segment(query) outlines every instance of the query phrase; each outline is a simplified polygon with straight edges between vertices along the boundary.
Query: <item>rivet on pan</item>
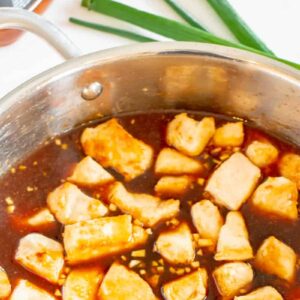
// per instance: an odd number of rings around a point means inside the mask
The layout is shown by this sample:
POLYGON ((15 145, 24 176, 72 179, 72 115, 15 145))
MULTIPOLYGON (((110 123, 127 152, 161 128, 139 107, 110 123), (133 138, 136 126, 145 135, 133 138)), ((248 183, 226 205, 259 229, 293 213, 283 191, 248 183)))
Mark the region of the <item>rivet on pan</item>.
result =
POLYGON ((102 93, 103 89, 102 85, 98 82, 94 82, 86 86, 82 89, 81 96, 84 100, 90 101, 95 99, 102 93))

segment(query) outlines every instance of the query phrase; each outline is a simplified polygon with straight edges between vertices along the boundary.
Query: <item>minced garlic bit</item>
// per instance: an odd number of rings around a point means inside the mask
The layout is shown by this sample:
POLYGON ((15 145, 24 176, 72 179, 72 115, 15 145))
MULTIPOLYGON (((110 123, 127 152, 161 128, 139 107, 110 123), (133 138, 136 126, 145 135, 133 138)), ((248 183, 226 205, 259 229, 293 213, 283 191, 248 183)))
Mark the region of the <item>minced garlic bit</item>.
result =
POLYGON ((11 206, 7 206, 7 212, 10 213, 10 214, 14 212, 15 208, 15 206, 13 205, 9 205, 11 206))
POLYGON ((198 178, 197 181, 198 185, 203 186, 205 182, 205 179, 203 178, 198 178))
POLYGON ((146 251, 145 249, 142 249, 138 250, 132 251, 131 256, 134 257, 145 257, 146 255, 146 251))
POLYGON ((6 197, 5 200, 6 204, 9 205, 13 205, 14 203, 11 197, 6 197))
POLYGON ((35 160, 33 163, 33 166, 37 166, 38 164, 37 160, 36 162, 35 160))
POLYGON ((57 297, 61 297, 62 295, 60 290, 58 289, 56 289, 54 293, 55 296, 57 297))
POLYGON ((146 231, 150 236, 152 233, 153 233, 151 228, 147 228, 146 231))
POLYGON ((55 143, 57 146, 61 146, 62 144, 61 140, 57 138, 56 140, 55 138, 55 143))
POLYGON ((142 269, 138 272, 142 275, 145 275, 146 274, 146 270, 142 269))
POLYGON ((133 268, 137 266, 141 263, 139 260, 131 260, 128 265, 130 267, 128 268, 133 268))
POLYGON ((19 168, 19 170, 23 171, 27 169, 28 168, 24 165, 20 165, 19 168))
POLYGON ((68 144, 65 143, 61 145, 61 147, 63 150, 67 150, 68 148, 68 144))
POLYGON ((193 268, 197 268, 200 267, 200 262, 198 261, 194 261, 191 263, 191 267, 193 268))
POLYGON ((135 119, 131 119, 130 124, 133 124, 131 125, 135 124, 136 119, 135 121, 135 119))
POLYGON ((30 192, 34 191, 34 187, 28 186, 27 186, 26 190, 28 191, 26 192, 30 192))
POLYGON ((10 171, 13 175, 14 174, 16 173, 16 169, 15 168, 11 168, 10 171))
MULTIPOLYGON (((113 212, 117 211, 118 208, 117 207, 115 204, 111 203, 110 205, 109 203, 109 210, 113 212)), ((99 196, 99 197, 95 197, 98 199, 101 197, 100 196, 99 194, 96 196, 99 196)))

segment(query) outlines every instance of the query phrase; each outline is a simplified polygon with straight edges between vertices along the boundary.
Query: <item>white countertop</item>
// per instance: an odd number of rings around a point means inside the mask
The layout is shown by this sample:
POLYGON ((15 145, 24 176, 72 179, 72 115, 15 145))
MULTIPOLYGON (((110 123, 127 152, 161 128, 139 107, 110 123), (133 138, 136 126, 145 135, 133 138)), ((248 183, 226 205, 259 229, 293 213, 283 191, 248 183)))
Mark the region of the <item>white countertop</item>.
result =
MULTIPOLYGON (((300 20, 299 16, 300 6, 300 0, 229 0, 243 18, 271 49, 279 56, 300 63, 300 20)), ((64 61, 46 42, 30 33, 28 33, 15 43, 9 46, 0 48, 0 97, 31 77, 64 61)), ((69 23, 68 19, 70 16, 118 27, 135 30, 139 33, 143 31, 125 23, 88 11, 80 6, 80 0, 54 0, 44 15, 49 20, 55 24, 85 53, 133 43, 133 41, 85 28, 69 23)), ((210 31, 226 38, 234 39, 208 5, 205 0, 177 0, 192 12, 210 31)), ((176 19, 181 20, 162 0, 121 0, 119 1, 135 7, 176 19)), ((166 39, 155 36, 161 40, 166 39)))

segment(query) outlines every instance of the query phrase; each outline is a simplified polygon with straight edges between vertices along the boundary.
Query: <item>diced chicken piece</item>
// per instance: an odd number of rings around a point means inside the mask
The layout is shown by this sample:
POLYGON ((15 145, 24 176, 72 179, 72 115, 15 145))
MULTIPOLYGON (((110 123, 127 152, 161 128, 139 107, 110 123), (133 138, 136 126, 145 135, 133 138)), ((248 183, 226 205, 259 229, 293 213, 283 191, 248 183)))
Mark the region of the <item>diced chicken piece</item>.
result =
POLYGON ((9 296, 11 292, 11 285, 8 276, 6 272, 3 268, 0 267, 0 299, 1 299, 5 298, 9 296))
POLYGON ((253 258, 253 251, 251 246, 249 240, 248 232, 242 215, 238 212, 229 212, 226 217, 225 223, 221 229, 217 245, 217 250, 215 256, 215 260, 219 261, 223 260, 227 260, 231 261, 236 260, 245 260, 253 258))
POLYGON ((43 208, 33 215, 28 218, 27 223, 29 225, 33 227, 36 227, 49 225, 54 223, 55 221, 55 219, 51 212, 50 212, 48 208, 43 208))
POLYGON ((95 159, 105 167, 111 167, 124 176, 126 180, 131 180, 144 173, 151 166, 153 158, 153 149, 148 145, 132 136, 120 125, 116 119, 112 119, 99 125, 95 128, 88 128, 84 130, 81 138, 81 142, 85 153, 95 159))
POLYGON ((50 210, 55 216, 60 223, 65 224, 72 224, 81 221, 89 220, 103 216, 107 214, 108 210, 104 204, 99 200, 90 197, 86 195, 79 189, 73 184, 69 183, 65 183, 61 185, 48 195, 47 202, 48 206, 50 210))
POLYGON ((122 216, 106 217, 85 221, 65 226, 64 236, 64 244, 68 262, 71 264, 76 264, 101 258, 110 255, 124 252, 133 249, 142 245, 147 241, 148 235, 144 229, 138 226, 132 226, 131 220, 131 216, 127 215, 120 215, 122 216))
POLYGON ((19 281, 14 289, 12 294, 10 298, 10 300, 54 300, 57 299, 46 291, 38 287, 30 282, 26 280, 19 280, 19 281))
POLYGON ((20 239, 16 254, 15 255, 15 260, 21 265, 29 271, 47 280, 52 283, 57 283, 58 281, 64 265, 64 261, 63 248, 60 243, 41 234, 35 233, 31 233, 20 239))
POLYGON ((300 155, 292 153, 287 153, 282 156, 282 157, 279 162, 279 170, 281 175, 293 181, 297 184, 298 189, 300 189, 300 155))
POLYGON ((198 269, 198 270, 175 280, 167 283, 163 285, 162 290, 163 295, 164 299, 169 300, 203 300, 206 298, 207 290, 207 284, 208 278, 207 273, 205 269, 198 269))
POLYGON ((276 216, 292 220, 297 220, 298 216, 297 202, 298 196, 298 192, 296 184, 288 179, 284 177, 269 177, 266 181, 261 184, 256 190, 251 200, 254 207, 263 212, 269 213, 276 216))
POLYGON ((202 152, 213 136, 215 132, 215 123, 214 118, 210 117, 204 117, 201 121, 197 121, 189 117, 188 117, 186 113, 182 113, 175 116, 175 118, 168 124, 166 136, 166 140, 168 145, 174 147, 179 151, 187 155, 192 156, 197 156, 202 152))
POLYGON ((213 277, 218 290, 221 296, 231 298, 240 294, 247 292, 250 287, 253 280, 254 274, 250 264, 242 262, 230 262, 232 263, 227 263, 219 267, 213 271, 213 277))
POLYGON ((279 292, 274 288, 270 286, 266 286, 257 289, 254 291, 246 295, 235 297, 234 300, 278 300, 283 300, 283 298, 279 292))
POLYGON ((179 177, 171 176, 165 176, 161 178, 160 179, 155 186, 155 192, 159 195, 166 197, 170 197, 174 196, 174 197, 183 195, 191 186, 193 181, 191 177, 183 175, 184 176, 177 176, 179 177))
POLYGON ((211 240, 214 247, 216 245, 219 235, 220 230, 223 225, 223 219, 219 211, 218 207, 214 205, 211 201, 207 200, 203 200, 198 202, 192 206, 191 210, 191 214, 193 223, 197 230, 201 238, 207 239, 211 240))
POLYGON ((261 168, 265 167, 274 163, 275 163, 278 157, 279 152, 275 146, 268 142, 254 141, 247 147, 246 152, 246 154, 249 159, 257 166, 261 168))
POLYGON ((242 145, 244 140, 244 133, 243 122, 236 122, 232 123, 227 123, 220 127, 216 129, 216 131, 214 135, 213 140, 214 145, 222 147, 237 147, 242 145))
POLYGON ((129 193, 125 188, 122 183, 116 182, 112 187, 110 191, 108 199, 112 203, 116 205, 120 210, 131 215, 136 219, 140 221, 144 225, 148 227, 152 227, 160 222, 171 218, 177 215, 179 212, 180 201, 171 199, 169 200, 161 200, 158 198, 151 195, 145 194, 141 194, 129 193))
POLYGON ((154 250, 158 253, 171 264, 187 264, 191 263, 194 259, 195 255, 195 250, 194 248, 192 235, 190 229, 186 223, 181 223, 180 225, 173 229, 168 230, 159 234, 154 246, 154 250))
POLYGON ((63 287, 62 296, 63 300, 92 300, 96 299, 98 288, 104 276, 104 272, 102 268, 98 267, 81 267, 72 270, 68 275, 65 282, 63 287))
POLYGON ((118 263, 114 263, 110 268, 104 278, 99 290, 98 295, 98 300, 118 300, 122 299, 131 300, 157 300, 151 288, 146 281, 133 271, 118 263))
POLYGON ((258 250, 255 259, 255 266, 260 270, 268 274, 275 275, 289 282, 293 281, 295 277, 296 267, 296 262, 297 258, 295 253, 293 249, 279 240, 272 236, 264 241, 258 250))
POLYGON ((91 157, 87 156, 78 163, 73 171, 72 176, 68 177, 68 181, 69 181, 76 184, 84 186, 100 186, 108 183, 114 181, 114 177, 108 172, 99 164, 94 160, 91 157))
POLYGON ((254 190, 260 178, 261 172, 259 168, 252 164, 248 158, 241 153, 235 153, 218 167, 209 179, 205 189, 208 192, 213 196, 216 203, 225 207, 230 210, 238 210, 241 206, 250 196, 254 190))
POLYGON ((161 174, 172 175, 197 174, 201 173, 204 169, 203 165, 198 161, 182 154, 174 149, 169 148, 165 148, 160 151, 155 164, 155 173, 161 174))

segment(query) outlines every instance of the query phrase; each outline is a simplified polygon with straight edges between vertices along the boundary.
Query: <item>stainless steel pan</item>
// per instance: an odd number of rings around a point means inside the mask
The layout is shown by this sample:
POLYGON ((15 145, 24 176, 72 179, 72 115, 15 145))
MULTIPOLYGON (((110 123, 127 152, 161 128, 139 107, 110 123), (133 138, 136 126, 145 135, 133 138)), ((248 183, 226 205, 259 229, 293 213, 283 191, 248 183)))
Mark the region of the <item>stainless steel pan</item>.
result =
POLYGON ((245 119, 254 123, 262 129, 284 138, 300 146, 300 73, 294 69, 260 56, 229 48, 199 43, 184 43, 178 42, 141 44, 113 49, 77 57, 78 52, 74 45, 55 28, 41 18, 29 13, 12 10, 0 10, 0 28, 23 28, 41 35, 56 47, 66 58, 73 58, 66 62, 35 77, 5 96, 0 103, 0 153, 1 173, 5 172, 13 163, 26 156, 50 137, 68 131, 76 125, 101 116, 138 111, 176 109, 198 110, 224 114, 245 119), (85 98, 94 99, 88 102, 85 98))

